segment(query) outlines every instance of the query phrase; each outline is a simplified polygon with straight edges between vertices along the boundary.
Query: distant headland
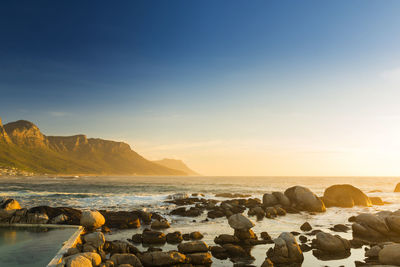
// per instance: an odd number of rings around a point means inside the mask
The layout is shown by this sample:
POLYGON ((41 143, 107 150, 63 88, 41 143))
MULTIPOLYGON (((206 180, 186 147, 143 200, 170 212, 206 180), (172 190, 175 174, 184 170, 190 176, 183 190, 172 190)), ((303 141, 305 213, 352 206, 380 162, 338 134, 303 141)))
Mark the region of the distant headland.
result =
POLYGON ((0 118, 0 169, 7 170, 18 170, 10 173, 48 174, 85 175, 194 175, 198 174, 186 166, 182 161, 176 160, 166 159, 159 161, 151 161, 146 159, 131 149, 129 145, 123 142, 119 142, 94 138, 88 138, 84 135, 64 136, 45 136, 36 125, 31 122, 25 120, 21 120, 3 125, 0 118))

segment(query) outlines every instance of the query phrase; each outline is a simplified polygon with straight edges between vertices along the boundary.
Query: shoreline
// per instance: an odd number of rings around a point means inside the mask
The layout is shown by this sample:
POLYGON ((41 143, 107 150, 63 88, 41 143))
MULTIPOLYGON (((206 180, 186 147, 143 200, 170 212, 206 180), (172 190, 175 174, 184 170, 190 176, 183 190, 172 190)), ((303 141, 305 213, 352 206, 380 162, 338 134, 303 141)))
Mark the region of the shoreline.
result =
MULTIPOLYGON (((364 213, 362 207, 345 208, 341 207, 325 207, 325 203, 329 203, 327 196, 318 197, 311 191, 304 187, 299 186, 290 188, 283 192, 265 193, 262 200, 243 194, 235 194, 229 193, 221 194, 215 199, 205 198, 200 194, 190 195, 180 194, 172 195, 170 199, 162 201, 168 205, 164 212, 140 210, 128 211, 114 211, 98 210, 105 219, 105 223, 101 230, 105 236, 105 244, 112 246, 124 244, 129 247, 133 246, 136 252, 136 256, 148 253, 160 252, 158 248, 176 250, 167 237, 173 235, 181 241, 177 244, 195 242, 203 239, 208 245, 207 251, 195 251, 203 254, 201 259, 214 262, 212 266, 225 266, 226 262, 232 261, 236 264, 248 264, 234 266, 251 266, 252 262, 259 264, 261 260, 265 260, 265 252, 270 251, 267 260, 277 260, 273 253, 280 253, 275 248, 281 234, 277 232, 272 232, 267 229, 261 229, 257 226, 265 221, 274 222, 293 220, 291 229, 279 229, 283 232, 288 232, 289 237, 283 237, 295 241, 300 250, 305 266, 311 262, 336 262, 354 260, 356 254, 358 263, 361 259, 361 249, 372 248, 374 243, 370 241, 361 240, 359 236, 354 236, 353 228, 355 223, 354 219, 345 218, 345 223, 329 226, 319 225, 318 221, 328 213, 355 210, 357 215, 364 213), (344 243, 349 244, 340 256, 335 254, 335 259, 330 258, 316 244, 320 231, 325 232, 328 238, 335 238, 335 234, 341 234, 344 243), (248 218, 255 223, 254 231, 249 228, 244 231, 240 229, 230 232, 226 221, 236 214, 243 214, 243 221, 248 218), (200 229, 201 239, 183 238, 185 232, 179 234, 175 231, 187 231, 200 229), (237 252, 240 248, 245 249, 244 257, 237 259, 228 253, 231 248, 237 252), (143 237, 150 235, 161 236, 161 241, 153 238, 154 243, 143 243, 143 237), (303 223, 311 221, 311 229, 304 231, 298 226, 302 219, 303 223), (227 243, 217 243, 218 238, 223 238, 231 240, 227 243), (312 201, 299 197, 305 193, 312 201), (214 232, 210 233, 209 227, 215 228, 214 232), (112 241, 117 237, 119 241, 112 241), (225 246, 230 244, 236 247, 225 246)), ((25 213, 21 213, 21 209, 16 209, 15 213, 19 212, 20 220, 24 221, 24 215, 33 214, 30 219, 32 223, 47 222, 66 224, 81 224, 80 217, 83 211, 71 208, 54 208, 42 206, 25 209, 25 213)), ((371 206, 369 197, 356 188, 350 190, 340 187, 340 195, 346 194, 351 195, 358 201, 360 196, 365 196, 364 200, 367 208, 371 206)), ((88 252, 83 248, 84 242, 78 253, 88 252)), ((333 194, 337 201, 341 205, 341 198, 333 194)), ((394 231, 391 235, 398 237, 398 233, 394 231)), ((94 253, 101 253, 98 247, 94 253)), ((385 205, 379 205, 383 211, 385 205)), ((112 251, 106 255, 112 256, 112 251)))

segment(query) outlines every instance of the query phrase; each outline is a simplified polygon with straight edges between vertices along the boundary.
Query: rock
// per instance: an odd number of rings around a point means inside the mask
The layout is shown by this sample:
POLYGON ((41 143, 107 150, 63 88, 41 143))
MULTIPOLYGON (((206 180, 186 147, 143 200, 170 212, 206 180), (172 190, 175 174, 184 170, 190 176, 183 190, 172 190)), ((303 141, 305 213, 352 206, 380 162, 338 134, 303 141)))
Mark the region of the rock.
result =
POLYGON ((125 229, 130 229, 139 228, 141 224, 140 225, 139 215, 138 217, 139 212, 117 211, 109 211, 101 210, 100 213, 104 216, 105 220, 105 225, 110 228, 125 229))
POLYGON ((251 229, 243 230, 239 230, 235 229, 234 232, 234 236, 238 238, 239 240, 243 241, 251 239, 257 239, 257 237, 251 229))
POLYGON ((326 209, 324 203, 312 192, 307 188, 300 186, 293 186, 295 187, 288 188, 284 193, 289 199, 293 206, 294 205, 296 209, 312 212, 322 212, 326 211, 326 209))
POLYGON ((133 243, 137 243, 138 244, 142 243, 142 238, 143 240, 142 234, 135 234, 131 237, 133 238, 131 239, 133 243))
POLYGON ((300 227, 300 228, 303 232, 307 232, 312 230, 312 226, 307 222, 303 223, 300 227))
POLYGON ((228 253, 226 249, 220 246, 212 246, 210 250, 211 250, 212 256, 218 259, 223 260, 227 259, 228 257, 228 253))
POLYGON ((192 241, 190 242, 180 243, 178 246, 178 247, 179 252, 186 254, 187 253, 206 252, 207 252, 209 248, 207 244, 205 242, 201 241, 192 241))
POLYGON ((106 242, 103 247, 103 250, 111 254, 116 254, 114 253, 123 254, 128 253, 135 254, 139 253, 139 251, 136 247, 129 243, 124 241, 117 240, 112 242, 106 241, 106 242))
POLYGON ((93 245, 86 243, 87 244, 83 244, 83 248, 82 251, 85 252, 92 252, 96 253, 97 251, 95 247, 93 245))
POLYGON ((88 229, 95 229, 99 228, 105 223, 105 219, 101 213, 97 211, 83 211, 82 214, 80 221, 80 225, 88 229))
POLYGON ((215 194, 215 197, 232 198, 241 198, 250 197, 252 196, 248 194, 232 193, 217 193, 219 194, 215 194))
POLYGON ((49 217, 45 214, 41 213, 27 213, 25 219, 27 220, 24 222, 31 224, 45 224, 49 221, 49 217))
POLYGON ((149 252, 138 255, 140 260, 144 266, 165 266, 176 265, 180 264, 185 263, 186 259, 186 256, 176 251, 164 252, 154 251, 156 252, 149 252))
POLYGON ((0 203, 0 209, 7 211, 12 210, 16 210, 21 209, 21 207, 18 201, 13 199, 2 199, 2 201, 0 203))
POLYGON ((166 243, 166 236, 164 233, 156 231, 151 230, 147 230, 142 233, 142 242, 145 244, 162 244, 166 243))
POLYGON ((157 220, 152 223, 151 224, 151 228, 154 229, 165 229, 170 227, 170 225, 168 221, 161 221, 157 220))
POLYGON ((201 253, 197 253, 187 254, 187 258, 188 258, 190 263, 192 264, 199 265, 208 265, 212 264, 211 254, 207 252, 203 252, 201 253))
POLYGON ((212 210, 208 212, 207 217, 211 219, 220 218, 225 216, 224 212, 223 212, 220 210, 212 210))
POLYGON ((277 198, 272 194, 268 194, 268 193, 263 195, 263 206, 266 207, 271 207, 276 205, 280 203, 279 202, 277 198))
POLYGON ((286 232, 282 232, 278 238, 274 240, 275 245, 273 249, 268 250, 267 255, 270 260, 275 264, 300 264, 304 261, 304 256, 296 240, 292 234, 286 232))
POLYGON ((176 231, 172 233, 168 233, 166 236, 166 239, 167 243, 172 244, 177 244, 183 241, 183 238, 181 232, 177 231, 176 231))
POLYGON ((261 267, 274 267, 274 265, 270 259, 266 259, 262 264, 261 267))
POLYGON ((339 232, 346 232, 351 229, 347 226, 343 224, 335 224, 337 225, 333 225, 335 226, 331 228, 332 231, 339 232))
POLYGON ((74 247, 70 248, 67 250, 67 251, 66 255, 69 256, 74 255, 80 253, 80 250, 78 248, 74 247))
POLYGON ((276 209, 273 207, 266 207, 265 209, 265 213, 267 218, 275 218, 277 215, 278 214, 276 209))
POLYGON ((87 234, 84 237, 86 244, 90 244, 91 245, 95 248, 98 249, 102 247, 105 243, 105 238, 103 234, 104 233, 98 232, 95 232, 87 234))
POLYGON ((366 257, 374 258, 378 258, 379 254, 379 253, 381 250, 383 248, 377 245, 374 246, 370 249, 366 251, 365 256, 366 257))
POLYGON ((203 238, 204 237, 200 232, 196 231, 191 233, 190 234, 190 238, 193 240, 199 240, 203 238))
POLYGON ((326 253, 337 254, 342 254, 349 251, 351 247, 349 241, 343 238, 338 235, 334 235, 327 233, 321 232, 316 235, 316 239, 313 240, 313 244, 317 249, 322 251, 326 253))
POLYGON ((216 237, 215 236, 214 242, 217 244, 221 245, 230 243, 232 244, 239 243, 240 240, 235 236, 234 235, 222 234, 216 237))
POLYGON ((250 208, 248 212, 248 216, 253 216, 253 215, 257 216, 257 219, 263 219, 261 218, 265 217, 265 211, 260 207, 253 207, 255 208, 250 208))
POLYGON ((68 216, 65 215, 65 214, 61 214, 51 219, 50 222, 52 224, 62 224, 68 221, 68 216))
POLYGON ((224 244, 223 247, 226 251, 230 258, 245 258, 250 256, 248 252, 243 248, 241 246, 232 244, 224 244))
POLYGON ((80 222, 82 211, 76 209, 65 207, 58 207, 40 206, 39 206, 28 209, 28 213, 35 213, 46 214, 50 220, 50 221, 54 220, 55 221, 59 220, 58 216, 62 215, 62 214, 66 216, 61 220, 66 220, 62 222, 60 221, 56 223, 64 224, 79 225, 80 225, 80 222))
POLYGON ((398 183, 395 188, 394 191, 395 192, 400 192, 400 183, 398 183))
POLYGON ((231 227, 236 230, 247 230, 253 227, 254 225, 254 223, 246 217, 244 215, 237 213, 239 214, 235 214, 229 217, 228 222, 231 227))
POLYGON ((287 211, 280 207, 277 207, 276 209, 277 215, 282 216, 286 215, 287 211))
POLYGON ((268 233, 266 232, 261 232, 260 236, 262 240, 271 241, 272 239, 268 233))
POLYGON ((366 207, 373 206, 368 196, 359 189, 351 185, 347 184, 342 184, 340 185, 334 185, 327 188, 324 193, 323 198, 324 203, 328 207, 336 206, 337 207, 343 207, 364 206, 368 206, 366 207))
POLYGON ((400 261, 400 244, 391 244, 385 246, 380 250, 378 255, 379 261, 379 263, 389 265, 399 265, 400 261))
POLYGON ((101 262, 101 258, 99 254, 91 252, 84 252, 86 253, 81 253, 66 257, 62 261, 65 262, 67 267, 85 267, 98 266, 101 262))
POLYGON ((369 240, 378 240, 376 241, 385 240, 390 234, 390 229, 386 224, 385 219, 379 216, 367 213, 363 213, 355 217, 355 223, 353 223, 352 228, 353 232, 353 236, 369 240))
POLYGON ((400 216, 397 216, 391 215, 386 217, 386 223, 390 230, 395 232, 399 234, 400 234, 400 216))
POLYGON ((169 199, 178 200, 186 199, 190 197, 187 193, 175 193, 177 194, 169 195, 168 197, 169 199))
POLYGON ((292 205, 291 204, 289 198, 284 194, 281 192, 274 192, 272 193, 278 201, 278 203, 284 207, 288 207, 292 205))
POLYGON ((134 267, 141 267, 143 266, 140 260, 134 254, 130 254, 127 253, 123 254, 113 254, 110 259, 114 264, 116 266, 120 266, 123 264, 129 264, 134 267))
POLYGON ((370 201, 371 201, 372 205, 383 205, 385 204, 380 197, 369 197, 370 201))

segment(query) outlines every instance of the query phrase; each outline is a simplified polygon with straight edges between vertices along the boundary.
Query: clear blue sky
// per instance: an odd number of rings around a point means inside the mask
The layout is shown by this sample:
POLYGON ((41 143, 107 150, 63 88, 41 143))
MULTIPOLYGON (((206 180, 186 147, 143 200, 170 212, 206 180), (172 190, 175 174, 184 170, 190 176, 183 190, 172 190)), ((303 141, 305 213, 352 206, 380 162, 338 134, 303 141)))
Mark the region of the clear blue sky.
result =
POLYGON ((200 172, 207 174, 304 175, 359 175, 399 174, 400 170, 390 167, 399 159, 400 113, 399 102, 400 70, 400 1, 121 1, 112 3, 108 1, 9 1, 0 3, 0 115, 4 122, 25 119, 35 122, 45 134, 62 135, 85 133, 89 136, 126 141, 138 152, 151 159, 170 157, 183 159, 200 172), (374 168, 370 166, 379 160, 387 163, 374 168))

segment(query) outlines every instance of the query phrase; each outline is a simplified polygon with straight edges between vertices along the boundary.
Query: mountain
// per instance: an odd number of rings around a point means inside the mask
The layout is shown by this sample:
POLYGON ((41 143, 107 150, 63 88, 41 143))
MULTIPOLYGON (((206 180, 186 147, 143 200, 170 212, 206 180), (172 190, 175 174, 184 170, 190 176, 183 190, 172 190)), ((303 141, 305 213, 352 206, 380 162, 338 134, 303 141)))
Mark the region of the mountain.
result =
POLYGON ((37 173, 60 174, 117 175, 188 175, 183 171, 166 167, 150 161, 146 159, 131 149, 129 145, 125 143, 106 140, 95 138, 88 138, 84 135, 66 136, 45 136, 36 125, 29 121, 21 120, 14 122, 8 123, 3 126, 0 118, 0 166, 5 167, 15 167, 21 170, 37 173))
POLYGON ((166 167, 169 168, 182 171, 188 174, 189 175, 199 175, 199 174, 189 168, 184 162, 180 160, 170 159, 162 159, 164 160, 153 161, 153 162, 166 167))

